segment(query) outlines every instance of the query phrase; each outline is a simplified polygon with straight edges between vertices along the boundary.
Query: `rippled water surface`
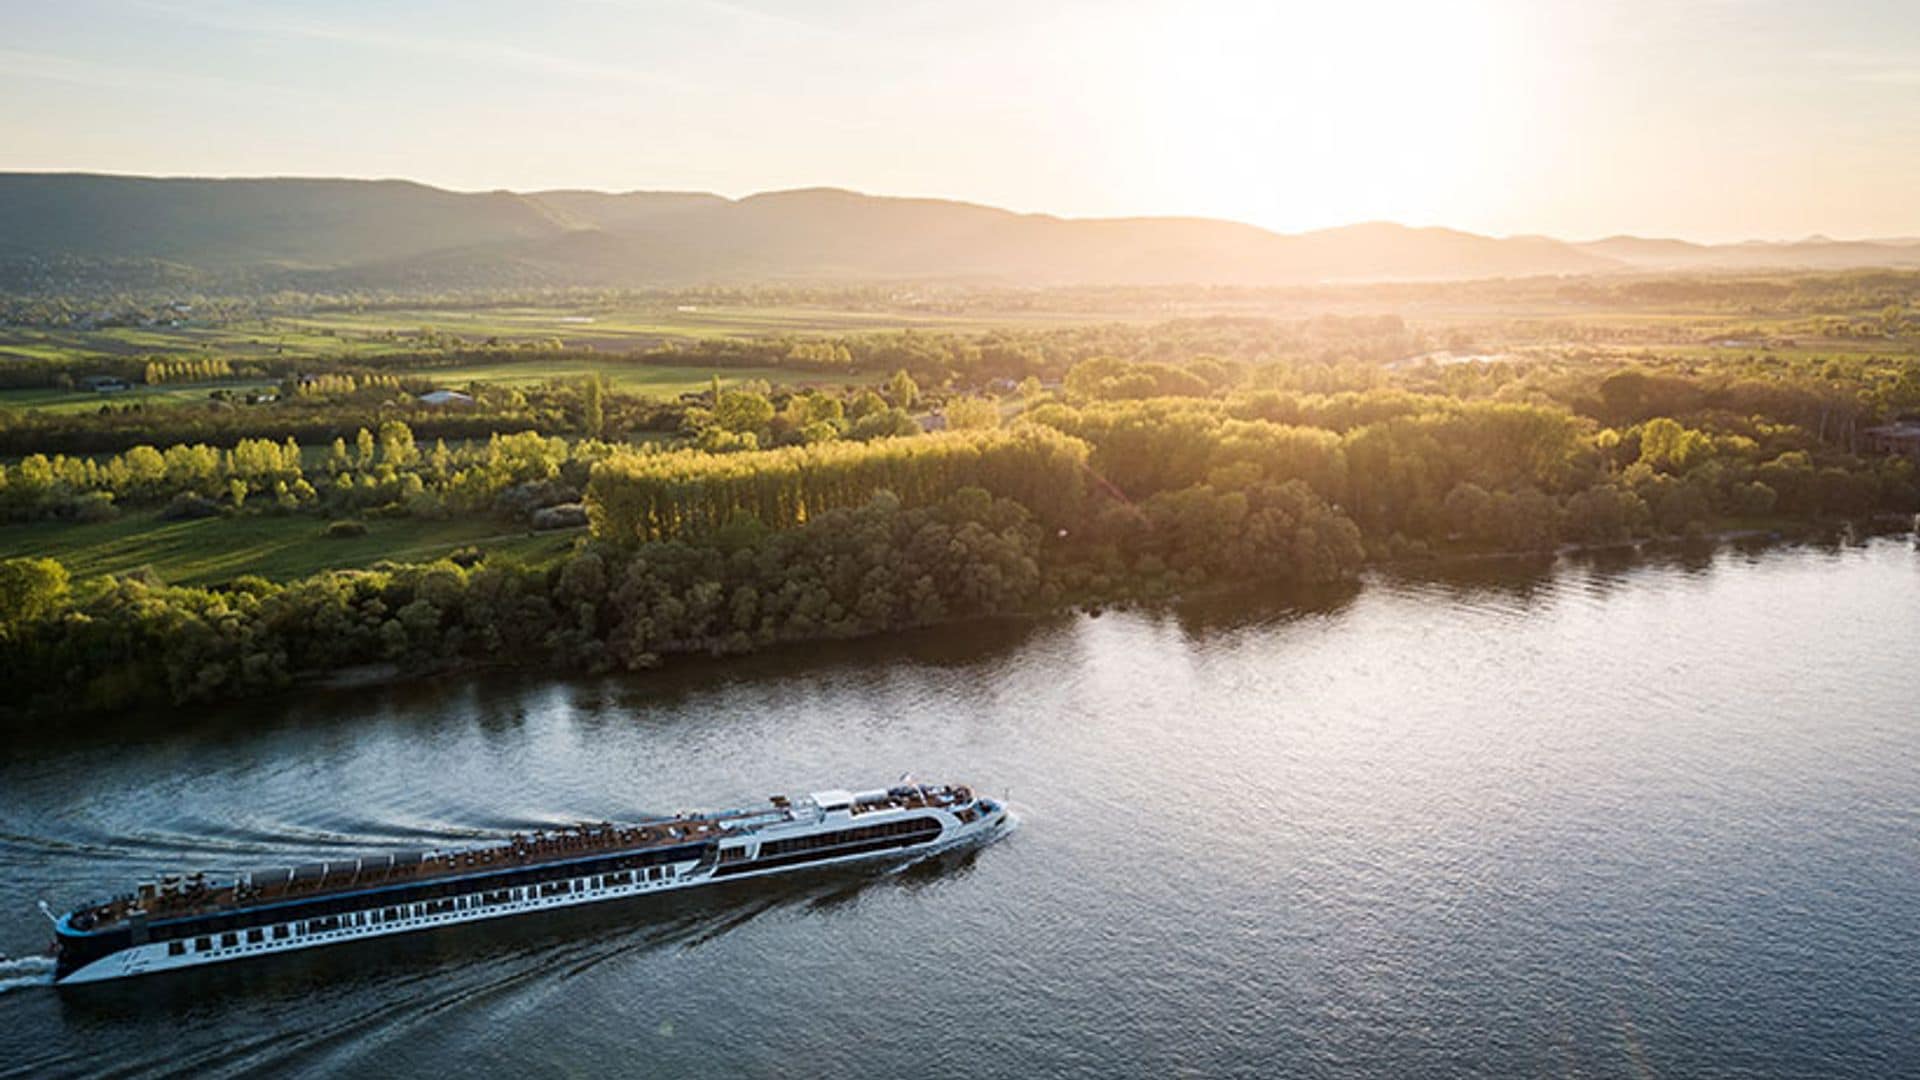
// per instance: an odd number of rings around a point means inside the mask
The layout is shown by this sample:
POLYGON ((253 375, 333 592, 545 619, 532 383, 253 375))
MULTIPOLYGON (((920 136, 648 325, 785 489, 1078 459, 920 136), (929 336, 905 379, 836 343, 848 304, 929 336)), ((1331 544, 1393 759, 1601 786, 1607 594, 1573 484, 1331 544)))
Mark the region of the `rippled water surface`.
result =
POLYGON ((1389 577, 1305 604, 1266 596, 1217 599, 1171 612, 977 626, 604 680, 450 679, 398 688, 315 694, 174 722, 185 734, 53 731, 0 750, 0 953, 0 1075, 315 1073, 376 1076, 877 1075, 1916 1075, 1920 1065, 1920 558, 1909 541, 1737 554, 1692 560, 1483 567, 1424 578, 1389 577), (774 791, 885 784, 907 770, 1010 794, 1021 824, 993 845, 895 871, 822 872, 86 989, 45 987, 38 898, 62 907, 167 868, 239 868, 570 822, 747 802, 774 791))

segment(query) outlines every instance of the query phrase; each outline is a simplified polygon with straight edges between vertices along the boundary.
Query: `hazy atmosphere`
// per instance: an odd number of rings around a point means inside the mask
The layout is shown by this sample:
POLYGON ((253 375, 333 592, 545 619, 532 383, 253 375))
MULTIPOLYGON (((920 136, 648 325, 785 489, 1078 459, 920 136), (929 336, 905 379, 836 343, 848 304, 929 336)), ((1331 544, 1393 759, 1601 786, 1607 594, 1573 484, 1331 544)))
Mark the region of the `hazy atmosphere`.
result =
POLYGON ((1920 187, 1920 22, 1903 0, 1701 0, 1270 3, 658 3, 612 0, 538 8, 498 2, 279 4, 82 1, 6 7, 0 22, 0 168, 161 174, 401 177, 457 189, 694 189, 730 195, 817 185, 967 200, 1069 216, 1206 215, 1290 231, 1375 220, 1589 240, 1617 233, 1710 240, 1899 236, 1920 232, 1910 194, 1920 187))
POLYGON ((272 2, 77 0, 0 9, 0 1077, 1121 1077, 1920 1078, 1920 710, 1920 23, 1910 3, 1701 0, 1244 3, 272 2))

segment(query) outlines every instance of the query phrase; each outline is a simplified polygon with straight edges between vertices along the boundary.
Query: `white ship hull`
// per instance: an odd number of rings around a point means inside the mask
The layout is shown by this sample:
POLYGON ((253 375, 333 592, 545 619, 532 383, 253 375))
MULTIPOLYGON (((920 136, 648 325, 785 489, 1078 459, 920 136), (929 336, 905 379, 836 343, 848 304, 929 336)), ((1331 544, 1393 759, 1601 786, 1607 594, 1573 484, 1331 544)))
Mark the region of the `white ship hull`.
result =
MULTIPOLYGON (((597 873, 552 879, 517 887, 489 888, 484 878, 476 880, 474 891, 437 899, 394 904, 374 898, 363 909, 328 918, 326 928, 309 929, 309 919, 282 923, 267 921, 240 931, 189 939, 162 940, 127 946, 59 976, 56 984, 66 986, 189 969, 345 943, 692 888, 729 881, 851 863, 915 858, 982 838, 1005 823, 1006 807, 982 799, 966 821, 946 808, 864 817, 860 825, 886 824, 886 817, 923 822, 934 817, 942 827, 928 839, 907 845, 841 855, 804 856, 788 865, 753 866, 765 844, 808 838, 808 828, 787 826, 714 850, 738 853, 738 864, 695 858, 622 873, 597 873)), ((810 827, 816 835, 847 826, 852 819, 842 813, 823 813, 810 827)))

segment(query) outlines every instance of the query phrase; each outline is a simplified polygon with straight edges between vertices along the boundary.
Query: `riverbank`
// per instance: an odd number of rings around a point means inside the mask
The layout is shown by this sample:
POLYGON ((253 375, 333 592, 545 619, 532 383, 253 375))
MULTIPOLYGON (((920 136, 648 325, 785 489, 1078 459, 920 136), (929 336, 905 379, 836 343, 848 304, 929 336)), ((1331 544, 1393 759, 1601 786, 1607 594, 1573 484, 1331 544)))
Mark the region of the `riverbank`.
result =
MULTIPOLYGON (((1281 575, 1258 575, 1167 589, 1064 598, 1053 604, 1025 604, 1002 610, 853 634, 828 634, 789 638, 733 650, 700 649, 660 653, 649 670, 709 667, 724 669, 746 658, 833 642, 861 643, 900 633, 967 633, 967 628, 998 624, 1036 625, 1074 612, 1097 617, 1108 613, 1166 611, 1189 605, 1210 606, 1235 597, 1260 596, 1279 606, 1319 609, 1344 603, 1380 573, 1400 578, 1446 573, 1449 568, 1504 564, 1535 565, 1543 572, 1560 560, 1588 555, 1638 559, 1664 554, 1704 555, 1728 543, 1763 548, 1815 543, 1835 544, 1876 536, 1912 536, 1912 532, 1884 521, 1859 525, 1841 522, 1785 523, 1793 528, 1729 528, 1685 538, 1642 538, 1626 543, 1562 544, 1552 551, 1449 550, 1415 558, 1370 561, 1350 580, 1306 584, 1281 575)), ((493 656, 456 656, 409 663, 387 660, 295 674, 287 685, 248 699, 268 703, 305 692, 358 690, 418 682, 457 680, 553 665, 552 659, 493 656)), ((559 668, 590 678, 607 671, 578 662, 578 657, 560 660, 559 668)), ((13 720, 31 720, 31 714, 15 714, 13 720)))

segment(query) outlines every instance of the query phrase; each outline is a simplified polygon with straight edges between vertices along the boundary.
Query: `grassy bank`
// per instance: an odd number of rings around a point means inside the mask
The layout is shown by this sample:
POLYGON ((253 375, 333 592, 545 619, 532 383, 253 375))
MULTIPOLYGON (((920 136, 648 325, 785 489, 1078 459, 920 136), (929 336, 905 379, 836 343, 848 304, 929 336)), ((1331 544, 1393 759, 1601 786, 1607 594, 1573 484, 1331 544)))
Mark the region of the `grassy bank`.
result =
POLYGON ((31 556, 57 558, 78 578, 149 568, 169 584, 212 585, 248 573, 283 582, 329 569, 366 567, 383 560, 427 562, 469 546, 494 555, 508 555, 537 562, 568 552, 580 530, 533 533, 512 530, 489 518, 469 517, 437 521, 378 519, 368 521, 366 535, 342 539, 324 536, 325 522, 309 515, 216 517, 168 522, 151 513, 138 513, 101 523, 44 522, 0 526, 0 558, 31 556))

